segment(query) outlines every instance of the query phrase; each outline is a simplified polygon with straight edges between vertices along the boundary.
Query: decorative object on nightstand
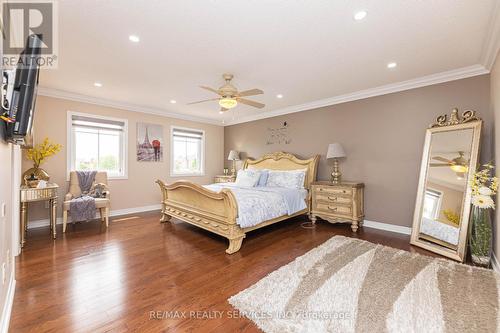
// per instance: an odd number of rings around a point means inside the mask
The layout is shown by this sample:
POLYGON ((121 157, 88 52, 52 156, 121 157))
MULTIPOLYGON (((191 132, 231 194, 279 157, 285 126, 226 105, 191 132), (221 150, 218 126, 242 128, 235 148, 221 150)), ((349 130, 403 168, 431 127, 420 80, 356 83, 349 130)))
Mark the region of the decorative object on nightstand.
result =
POLYGON ((216 175, 214 178, 214 183, 222 183, 235 182, 236 178, 236 176, 230 175, 216 175))
POLYGON ((46 137, 43 142, 37 145, 33 148, 26 150, 26 159, 33 161, 33 167, 25 171, 23 175, 24 184, 32 188, 36 187, 37 183, 36 180, 40 180, 49 181, 50 177, 46 171, 40 168, 40 165, 46 161, 50 157, 56 154, 61 150, 62 147, 63 146, 57 143, 53 143, 46 137))
POLYGON ((238 161, 240 160, 239 156, 239 152, 234 150, 229 151, 228 160, 232 161, 232 164, 231 175, 235 177, 236 175, 236 161, 238 161))
POLYGON ((331 223, 351 223, 352 232, 358 231, 358 226, 362 226, 364 215, 364 183, 349 182, 335 183, 325 181, 312 182, 311 190, 312 194, 312 205, 311 218, 313 225, 319 217, 331 223))
POLYGON ((341 174, 338 163, 338 159, 341 158, 346 157, 346 154, 341 144, 337 143, 333 143, 328 146, 328 149, 326 158, 329 159, 333 159, 334 163, 332 175, 332 182, 336 184, 340 182, 341 178, 341 174))

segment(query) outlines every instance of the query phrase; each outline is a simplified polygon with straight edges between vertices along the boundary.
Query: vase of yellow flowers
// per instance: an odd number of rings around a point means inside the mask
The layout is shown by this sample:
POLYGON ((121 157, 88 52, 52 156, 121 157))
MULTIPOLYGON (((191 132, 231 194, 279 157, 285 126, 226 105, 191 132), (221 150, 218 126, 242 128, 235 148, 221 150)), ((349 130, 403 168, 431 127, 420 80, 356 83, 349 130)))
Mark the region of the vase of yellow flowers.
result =
POLYGON ((36 186, 39 180, 43 180, 48 181, 50 177, 47 172, 39 166, 46 161, 50 157, 54 155, 60 151, 62 147, 60 144, 55 143, 51 142, 48 138, 45 138, 42 143, 38 144, 34 147, 26 151, 26 159, 33 161, 33 167, 24 172, 23 177, 27 186, 36 186))
POLYGON ((483 166, 483 169, 475 173, 472 178, 470 186, 472 191, 472 202, 473 208, 469 232, 469 244, 471 252, 471 256, 473 264, 487 268, 490 264, 492 249, 492 234, 491 211, 495 209, 495 204, 492 196, 496 194, 498 189, 498 178, 493 175, 494 166, 490 163, 483 166))

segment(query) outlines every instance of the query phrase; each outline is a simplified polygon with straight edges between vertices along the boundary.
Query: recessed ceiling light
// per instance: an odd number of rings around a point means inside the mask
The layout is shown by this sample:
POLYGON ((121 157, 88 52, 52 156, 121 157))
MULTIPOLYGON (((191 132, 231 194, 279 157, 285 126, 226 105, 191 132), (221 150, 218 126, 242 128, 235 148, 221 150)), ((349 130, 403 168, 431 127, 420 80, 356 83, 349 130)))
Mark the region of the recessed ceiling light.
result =
POLYGON ((96 87, 102 87, 103 85, 103 84, 99 82, 95 82, 94 85, 96 87))
POLYGON ((224 112, 223 111, 219 111, 219 114, 223 114, 224 112))
POLYGON ((395 62, 391 62, 387 64, 387 68, 392 69, 397 67, 397 63, 395 62))
POLYGON ((283 98, 283 95, 281 94, 279 94, 275 96, 279 99, 283 98))
POLYGON ((365 11, 359 11, 354 14, 354 19, 358 21, 362 20, 367 16, 367 12, 365 11))
POLYGON ((137 35, 130 35, 129 38, 130 41, 133 42, 137 43, 141 40, 140 39, 137 35))
POLYGON ((172 104, 176 104, 177 103, 176 100, 170 100, 171 105, 172 104))

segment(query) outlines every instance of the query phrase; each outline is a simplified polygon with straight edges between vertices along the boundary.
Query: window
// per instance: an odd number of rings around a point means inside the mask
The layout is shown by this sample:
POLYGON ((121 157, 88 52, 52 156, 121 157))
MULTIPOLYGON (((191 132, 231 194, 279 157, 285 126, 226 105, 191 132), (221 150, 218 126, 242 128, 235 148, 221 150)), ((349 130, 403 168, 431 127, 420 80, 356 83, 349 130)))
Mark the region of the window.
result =
POLYGON ((430 189, 427 189, 425 193, 423 212, 423 216, 426 218, 431 219, 437 219, 439 216, 439 212, 441 203, 442 193, 438 191, 430 189))
POLYGON ((69 125, 68 134, 69 132, 68 145, 69 149, 68 154, 68 175, 70 170, 93 170, 106 171, 109 178, 127 178, 126 162, 127 158, 126 152, 127 132, 127 121, 118 119, 102 117, 73 113, 69 113, 68 118, 69 125))
POLYGON ((171 176, 198 176, 204 174, 204 131, 184 128, 171 127, 171 176))

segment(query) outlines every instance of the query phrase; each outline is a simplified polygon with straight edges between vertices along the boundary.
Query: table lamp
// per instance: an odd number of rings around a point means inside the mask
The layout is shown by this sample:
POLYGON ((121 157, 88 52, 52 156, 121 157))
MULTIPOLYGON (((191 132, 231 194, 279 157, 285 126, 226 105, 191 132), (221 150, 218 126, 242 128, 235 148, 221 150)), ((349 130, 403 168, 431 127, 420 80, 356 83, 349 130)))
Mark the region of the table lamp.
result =
POLYGON ((334 144, 329 144, 327 154, 327 159, 333 159, 334 163, 332 175, 332 182, 335 183, 339 183, 341 179, 341 173, 339 168, 338 159, 341 158, 346 157, 346 154, 341 144, 337 143, 332 143, 334 144))
POLYGON ((238 161, 240 160, 239 156, 239 152, 234 150, 231 150, 229 153, 228 157, 227 159, 231 161, 232 161, 232 167, 231 171, 233 176, 235 175, 236 171, 236 161, 238 161))

